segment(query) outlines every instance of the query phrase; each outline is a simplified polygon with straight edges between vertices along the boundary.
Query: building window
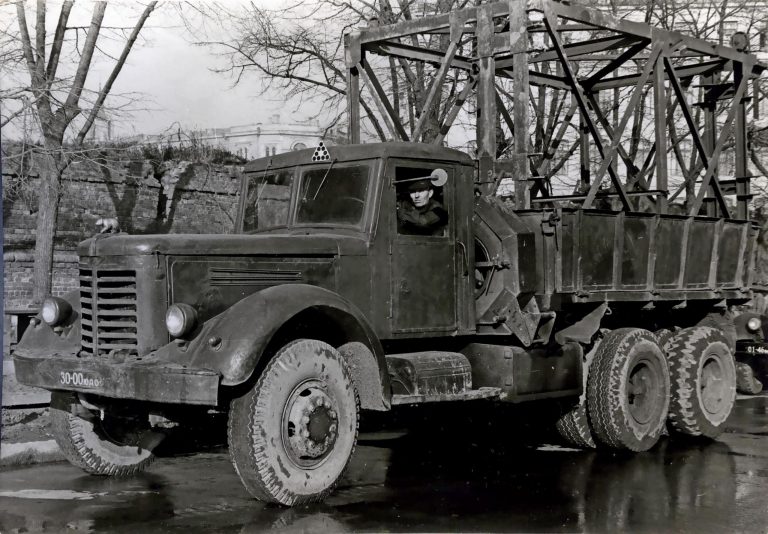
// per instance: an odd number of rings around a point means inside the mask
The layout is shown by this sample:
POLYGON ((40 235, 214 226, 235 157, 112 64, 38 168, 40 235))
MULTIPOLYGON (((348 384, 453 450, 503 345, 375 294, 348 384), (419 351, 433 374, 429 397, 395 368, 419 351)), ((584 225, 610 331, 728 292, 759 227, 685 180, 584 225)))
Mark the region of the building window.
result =
POLYGON ((306 149, 307 147, 307 145, 301 142, 298 142, 294 145, 292 150, 296 151, 306 149))

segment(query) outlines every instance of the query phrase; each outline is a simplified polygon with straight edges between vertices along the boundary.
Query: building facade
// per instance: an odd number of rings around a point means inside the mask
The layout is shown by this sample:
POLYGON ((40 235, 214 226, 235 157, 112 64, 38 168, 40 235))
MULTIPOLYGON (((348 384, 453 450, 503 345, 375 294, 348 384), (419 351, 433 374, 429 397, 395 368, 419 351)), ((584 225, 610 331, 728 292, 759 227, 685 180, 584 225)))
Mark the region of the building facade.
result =
POLYGON ((247 160, 318 146, 321 141, 328 145, 343 143, 347 135, 339 129, 324 128, 317 119, 305 121, 293 121, 285 119, 279 112, 271 116, 265 121, 222 128, 214 128, 199 130, 181 130, 168 134, 144 136, 140 143, 166 145, 181 145, 195 143, 225 149, 247 160))

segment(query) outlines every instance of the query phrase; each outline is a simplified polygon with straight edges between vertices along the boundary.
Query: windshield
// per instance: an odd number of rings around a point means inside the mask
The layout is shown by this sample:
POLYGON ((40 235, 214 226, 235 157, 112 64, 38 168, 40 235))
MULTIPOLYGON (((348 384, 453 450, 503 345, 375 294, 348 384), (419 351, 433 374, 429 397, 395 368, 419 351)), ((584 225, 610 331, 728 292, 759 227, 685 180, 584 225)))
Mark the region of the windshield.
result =
POLYGON ((339 224, 359 226, 363 217, 371 166, 364 164, 356 164, 336 165, 332 162, 325 166, 306 170, 302 173, 299 192, 299 206, 296 220, 297 224, 339 224))
POLYGON ((243 231, 247 232, 288 225, 291 186, 294 174, 294 169, 285 169, 277 171, 256 173, 248 179, 243 225, 243 231))

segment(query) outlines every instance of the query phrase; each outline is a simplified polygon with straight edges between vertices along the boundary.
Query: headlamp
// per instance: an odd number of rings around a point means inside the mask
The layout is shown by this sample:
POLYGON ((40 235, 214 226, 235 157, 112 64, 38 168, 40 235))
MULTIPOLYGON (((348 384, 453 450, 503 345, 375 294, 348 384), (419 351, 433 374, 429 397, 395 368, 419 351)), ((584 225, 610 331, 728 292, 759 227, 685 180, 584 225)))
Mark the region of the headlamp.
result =
POLYGON ((56 326, 62 323, 70 316, 72 309, 69 303, 64 299, 57 297, 48 297, 43 301, 42 308, 42 319, 50 326, 56 326))
POLYGON ((187 304, 181 303, 175 303, 170 306, 166 313, 166 326, 170 334, 175 337, 181 337, 193 330, 197 321, 197 313, 193 307, 187 304))
POLYGON ((757 333, 760 329, 762 324, 761 325, 761 320, 757 317, 753 317, 748 320, 746 324, 746 328, 749 332, 753 333, 757 333))

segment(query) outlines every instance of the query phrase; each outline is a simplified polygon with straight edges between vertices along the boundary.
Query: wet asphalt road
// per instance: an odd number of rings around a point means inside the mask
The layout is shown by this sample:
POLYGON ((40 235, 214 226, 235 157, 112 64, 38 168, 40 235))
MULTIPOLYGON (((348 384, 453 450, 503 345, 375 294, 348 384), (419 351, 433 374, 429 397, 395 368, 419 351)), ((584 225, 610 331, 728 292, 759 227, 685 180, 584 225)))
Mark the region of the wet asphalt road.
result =
POLYGON ((439 418, 427 411, 430 425, 407 413, 410 430, 407 434, 373 424, 363 433, 350 470, 343 484, 325 504, 289 509, 251 501, 229 462, 226 449, 213 441, 201 452, 183 451, 195 447, 177 443, 147 472, 136 478, 119 480, 87 476, 65 462, 0 472, 0 533, 21 532, 359 532, 363 531, 422 532, 743 532, 768 533, 768 395, 739 399, 727 432, 715 442, 686 442, 665 439, 649 453, 628 455, 568 449, 549 434, 533 431, 527 423, 513 422, 481 431, 476 411, 439 418), (462 417, 474 419, 469 425, 462 417))

